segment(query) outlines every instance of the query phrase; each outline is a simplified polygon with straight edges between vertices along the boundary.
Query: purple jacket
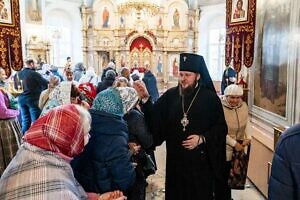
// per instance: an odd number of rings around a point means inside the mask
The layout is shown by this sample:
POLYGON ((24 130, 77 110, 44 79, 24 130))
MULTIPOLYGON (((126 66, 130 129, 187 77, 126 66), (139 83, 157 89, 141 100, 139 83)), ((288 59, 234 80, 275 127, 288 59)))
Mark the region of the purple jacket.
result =
POLYGON ((20 111, 11 109, 7 108, 9 107, 9 100, 6 94, 5 95, 1 89, 0 92, 0 119, 5 119, 14 118, 18 116, 20 111))

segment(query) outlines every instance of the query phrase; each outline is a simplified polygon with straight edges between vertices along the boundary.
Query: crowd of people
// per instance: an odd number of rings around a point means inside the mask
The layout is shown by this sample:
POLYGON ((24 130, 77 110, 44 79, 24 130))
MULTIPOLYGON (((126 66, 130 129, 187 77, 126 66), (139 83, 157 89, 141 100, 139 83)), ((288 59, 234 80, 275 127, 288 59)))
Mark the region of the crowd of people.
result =
POLYGON ((26 61, 26 66, 14 76, 14 82, 17 87, 21 82, 23 91, 16 100, 7 89, 5 69, 0 68, 0 176, 0 199, 52 199, 145 200, 147 181, 147 177, 155 172, 156 168, 154 152, 156 147, 165 142, 167 151, 166 170, 165 199, 170 200, 194 199, 213 200, 231 200, 231 188, 244 187, 246 176, 242 168, 247 168, 248 149, 251 143, 251 132, 247 105, 242 99, 244 89, 233 83, 224 87, 224 95, 218 96, 202 56, 190 53, 180 53, 178 85, 169 89, 159 97, 156 79, 151 70, 151 66, 146 62, 143 77, 128 68, 124 67, 117 71, 113 61, 102 71, 102 78, 98 77, 92 68, 86 69, 82 62, 73 66, 69 59, 61 75, 57 67, 45 63, 40 71, 35 71, 35 61, 31 59, 26 61), (236 164, 239 168, 239 172, 235 173, 236 164))

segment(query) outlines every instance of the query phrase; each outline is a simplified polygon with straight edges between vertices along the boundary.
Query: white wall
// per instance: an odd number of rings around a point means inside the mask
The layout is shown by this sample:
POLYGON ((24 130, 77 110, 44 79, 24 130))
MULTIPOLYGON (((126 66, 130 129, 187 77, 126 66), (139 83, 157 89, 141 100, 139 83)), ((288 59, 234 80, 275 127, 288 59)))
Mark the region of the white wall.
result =
POLYGON ((21 0, 20 3, 20 13, 22 41, 23 58, 27 59, 26 58, 26 54, 25 45, 29 40, 29 38, 33 35, 37 36, 39 40, 46 42, 49 41, 49 34, 51 34, 47 32, 47 26, 52 25, 50 26, 65 27, 70 28, 70 39, 72 42, 71 47, 71 51, 68 55, 72 57, 73 63, 82 62, 83 58, 82 47, 83 40, 82 39, 82 24, 81 15, 80 11, 81 1, 59 0, 53 0, 41 1, 42 13, 42 23, 37 24, 31 23, 26 23, 25 18, 25 5, 28 1, 21 0))
POLYGON ((81 4, 79 3, 74 3, 67 1, 65 2, 61 0, 59 1, 52 1, 45 9, 45 13, 47 17, 45 17, 45 25, 55 25, 55 24, 59 27, 70 27, 71 31, 71 39, 72 43, 71 46, 72 52, 71 50, 70 55, 72 58, 72 63, 74 64, 78 62, 82 62, 83 60, 82 45, 83 45, 82 34, 81 29, 82 31, 82 22, 81 18, 80 9, 81 4))

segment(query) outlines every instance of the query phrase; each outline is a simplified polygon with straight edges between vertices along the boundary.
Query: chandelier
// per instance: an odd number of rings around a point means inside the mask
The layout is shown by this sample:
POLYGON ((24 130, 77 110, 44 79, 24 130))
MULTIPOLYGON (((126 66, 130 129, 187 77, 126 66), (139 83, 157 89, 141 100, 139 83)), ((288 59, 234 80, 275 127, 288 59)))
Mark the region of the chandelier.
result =
POLYGON ((132 13, 132 11, 135 11, 138 17, 138 19, 142 12, 147 13, 147 14, 152 16, 158 14, 159 10, 159 5, 156 3, 151 2, 147 0, 129 0, 119 3, 118 8, 119 13, 123 14, 132 13))

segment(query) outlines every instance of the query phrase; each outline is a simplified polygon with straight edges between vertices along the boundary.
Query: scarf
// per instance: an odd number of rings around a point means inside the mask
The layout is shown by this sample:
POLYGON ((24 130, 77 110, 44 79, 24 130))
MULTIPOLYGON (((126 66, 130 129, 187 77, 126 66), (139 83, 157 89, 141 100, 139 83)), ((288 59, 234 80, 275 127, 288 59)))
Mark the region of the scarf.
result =
POLYGON ((81 118, 79 113, 75 106, 76 105, 69 104, 54 108, 42 117, 36 120, 27 132, 24 137, 24 141, 43 149, 46 150, 69 157, 73 157, 79 154, 83 150, 84 146, 84 131, 81 118))
POLYGON ((124 116, 127 112, 135 106, 138 100, 138 96, 134 88, 128 87, 119 87, 117 88, 109 88, 99 93, 96 97, 93 103, 92 109, 93 109, 120 116, 124 116))

